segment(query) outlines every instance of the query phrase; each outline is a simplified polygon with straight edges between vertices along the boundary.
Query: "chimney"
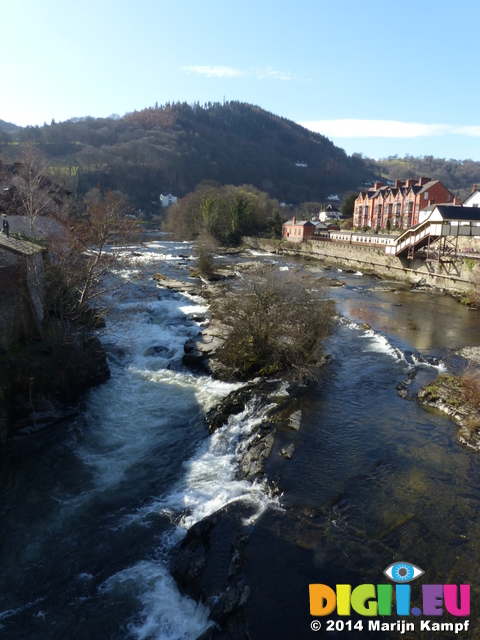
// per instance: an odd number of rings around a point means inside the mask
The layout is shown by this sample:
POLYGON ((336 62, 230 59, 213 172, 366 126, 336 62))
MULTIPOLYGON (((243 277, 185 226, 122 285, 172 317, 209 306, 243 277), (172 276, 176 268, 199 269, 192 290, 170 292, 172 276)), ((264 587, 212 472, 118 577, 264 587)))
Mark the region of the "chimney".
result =
POLYGON ((457 197, 455 197, 454 200, 454 205, 461 205, 461 198, 457 197))
POLYGON ((376 190, 382 187, 383 187, 383 182, 375 182, 374 185, 374 189, 376 190))
POLYGON ((294 216, 293 219, 293 223, 295 226, 296 222, 296 216, 294 216))
POLYGON ((402 187, 403 185, 404 187, 404 181, 400 180, 396 180, 395 183, 395 188, 397 189, 402 187))
POLYGON ((421 186, 422 186, 431 181, 432 180, 428 177, 421 177, 419 180, 418 185, 421 186))
POLYGON ((478 185, 474 184, 472 189, 472 193, 475 193, 473 192, 477 191, 477 186, 478 185))
POLYGON ((406 180, 406 187, 408 188, 414 186, 416 182, 416 180, 412 178, 410 178, 406 180))

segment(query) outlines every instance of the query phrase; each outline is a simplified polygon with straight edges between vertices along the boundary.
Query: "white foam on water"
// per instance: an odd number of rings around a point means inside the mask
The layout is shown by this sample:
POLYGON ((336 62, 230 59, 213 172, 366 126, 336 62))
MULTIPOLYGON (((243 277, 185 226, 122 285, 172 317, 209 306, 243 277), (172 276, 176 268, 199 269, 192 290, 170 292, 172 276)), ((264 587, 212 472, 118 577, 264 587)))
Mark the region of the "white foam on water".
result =
POLYGON ((412 354, 411 357, 412 362, 415 368, 432 368, 438 370, 439 373, 445 373, 449 370, 443 361, 434 359, 433 363, 428 361, 422 356, 417 356, 414 354, 412 354))
POLYGON ((289 386, 290 386, 289 382, 284 381, 276 391, 272 392, 269 396, 270 397, 287 397, 290 395, 289 390, 289 386))
POLYGON ((263 252, 258 250, 250 249, 249 248, 249 253, 254 256, 259 257, 267 256, 271 256, 276 255, 271 252, 263 252))
MULTIPOLYGON (((63 501, 63 513, 85 505, 88 500, 130 479, 129 474, 151 460, 152 450, 163 451, 182 450, 190 420, 201 421, 205 413, 240 384, 217 381, 208 376, 198 376, 180 367, 185 341, 198 334, 198 327, 188 316, 208 313, 208 306, 200 296, 165 292, 159 301, 155 283, 129 287, 121 301, 113 297, 112 312, 107 318, 107 332, 102 338, 107 349, 112 351, 111 365, 112 377, 108 382, 91 390, 87 400, 86 416, 90 425, 87 439, 80 438, 75 451, 91 473, 91 486, 71 500, 63 501)), ((207 608, 180 594, 168 570, 167 555, 194 523, 237 500, 245 500, 254 506, 253 514, 245 524, 252 522, 269 507, 278 507, 278 499, 272 498, 263 482, 252 483, 235 478, 241 454, 256 429, 270 409, 252 401, 241 414, 230 417, 228 423, 211 436, 198 434, 198 445, 188 460, 181 462, 183 471, 172 487, 159 487, 159 493, 133 512, 120 517, 111 528, 119 529, 129 525, 152 526, 151 513, 166 515, 175 525, 159 539, 159 548, 153 550, 157 557, 144 559, 112 575, 100 588, 112 597, 118 592, 139 599, 139 613, 127 624, 131 637, 138 639, 187 640, 197 638, 210 626, 207 608)), ((156 255, 155 261, 169 259, 174 255, 166 242, 150 244, 141 257, 148 261, 150 251, 156 255)), ((90 580, 88 574, 79 574, 77 580, 90 580)), ((124 269, 128 275, 133 267, 124 269)))
POLYGON ((369 350, 386 354, 390 356, 398 362, 404 362, 410 369, 412 365, 408 363, 404 353, 398 348, 393 346, 385 336, 371 329, 367 329, 358 337, 369 340, 369 350))
POLYGON ((101 585, 100 591, 120 595, 135 596, 140 602, 142 609, 140 614, 128 624, 130 636, 138 640, 194 640, 211 626, 212 622, 208 620, 209 611, 204 605, 198 604, 191 598, 180 594, 174 581, 162 561, 149 560, 140 562, 112 576, 101 585))
POLYGON ((263 421, 274 404, 258 409, 253 401, 240 414, 229 417, 228 423, 219 429, 211 436, 200 444, 197 451, 192 458, 184 463, 185 473, 169 494, 164 497, 156 499, 124 518, 123 525, 133 523, 150 523, 149 516, 153 513, 163 513, 183 529, 187 530, 197 522, 233 502, 240 500, 246 501, 254 507, 255 511, 247 523, 253 523, 268 507, 279 508, 279 500, 270 495, 264 482, 250 482, 246 480, 239 480, 235 477, 239 459, 254 434, 256 427, 263 421))
POLYGON ((337 323, 348 328, 352 330, 356 330, 360 331, 362 330, 360 325, 359 324, 355 322, 350 320, 344 316, 335 316, 334 319, 337 323))

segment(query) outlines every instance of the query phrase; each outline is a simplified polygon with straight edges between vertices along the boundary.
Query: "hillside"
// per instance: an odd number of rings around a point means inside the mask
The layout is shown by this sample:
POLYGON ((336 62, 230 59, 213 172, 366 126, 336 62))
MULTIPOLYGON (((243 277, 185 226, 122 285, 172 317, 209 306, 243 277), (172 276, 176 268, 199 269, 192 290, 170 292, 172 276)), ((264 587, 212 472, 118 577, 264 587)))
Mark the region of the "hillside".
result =
MULTIPOLYGON (((311 132, 293 122, 267 112, 258 107, 238 102, 192 105, 176 103, 147 109, 120 117, 102 118, 77 118, 61 123, 22 129, 16 139, 35 141, 56 170, 56 179, 64 178, 74 190, 84 193, 99 183, 104 187, 124 191, 139 207, 151 209, 151 202, 158 202, 160 193, 172 193, 180 197, 192 191, 199 182, 208 180, 226 184, 251 184, 281 201, 295 204, 307 201, 322 201, 332 193, 358 189, 362 183, 374 179, 374 174, 361 158, 349 157, 324 136, 311 132), (298 161, 308 166, 296 167, 298 161)), ((0 157, 13 158, 17 148, 4 140, 0 145, 0 157)))
POLYGON ((15 132, 20 130, 20 127, 12 123, 10 123, 0 119, 0 131, 7 132, 5 133, 10 133, 15 132))
POLYGON ((463 199, 471 192, 473 184, 480 184, 480 163, 469 159, 465 160, 459 160, 440 158, 429 156, 418 157, 408 156, 401 158, 395 157, 379 160, 366 160, 372 171, 382 176, 386 180, 406 179, 410 177, 427 176, 440 181, 457 195, 463 199))

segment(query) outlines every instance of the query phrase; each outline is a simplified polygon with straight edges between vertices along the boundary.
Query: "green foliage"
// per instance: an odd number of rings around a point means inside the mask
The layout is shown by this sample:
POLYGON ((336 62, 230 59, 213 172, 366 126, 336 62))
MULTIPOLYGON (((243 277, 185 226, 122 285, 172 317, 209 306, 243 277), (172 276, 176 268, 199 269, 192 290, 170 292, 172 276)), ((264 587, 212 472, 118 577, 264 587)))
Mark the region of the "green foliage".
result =
POLYGON ((354 213, 354 208, 355 202, 358 196, 358 193, 353 193, 348 196, 344 203, 342 208, 342 212, 345 217, 353 217, 354 213))
POLYGON ((221 186, 209 183, 201 183, 194 192, 189 194, 179 202, 177 206, 170 208, 165 225, 166 230, 174 233, 175 237, 191 239, 205 233, 209 234, 219 242, 223 244, 234 246, 239 244, 243 235, 254 235, 259 232, 268 231, 281 232, 281 224, 278 211, 278 202, 269 198, 267 194, 262 192, 250 185, 235 187, 231 185, 221 186))
POLYGON ((471 258, 464 258, 463 261, 464 263, 467 267, 469 271, 472 271, 475 266, 477 262, 475 259, 471 258))

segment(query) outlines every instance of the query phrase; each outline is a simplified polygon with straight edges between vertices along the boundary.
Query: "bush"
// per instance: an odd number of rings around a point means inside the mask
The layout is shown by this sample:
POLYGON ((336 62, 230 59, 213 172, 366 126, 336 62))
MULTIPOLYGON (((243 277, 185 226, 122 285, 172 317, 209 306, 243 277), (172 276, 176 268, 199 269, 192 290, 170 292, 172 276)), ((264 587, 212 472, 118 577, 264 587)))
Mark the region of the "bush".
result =
POLYGON ((469 406, 478 410, 480 410, 480 369, 472 365, 468 365, 465 369, 460 377, 460 388, 463 402, 469 406))
POLYGON ((212 277, 215 269, 215 263, 213 257, 217 245, 213 237, 206 233, 203 233, 198 239, 196 243, 197 263, 197 269, 200 275, 208 279, 212 277))
POLYGON ((305 378, 314 374, 314 366, 321 352, 321 342, 329 333, 334 311, 333 302, 322 299, 315 299, 306 291, 304 279, 301 273, 281 272, 274 266, 263 266, 256 273, 246 277, 223 297, 215 302, 213 314, 227 329, 227 338, 217 354, 223 364, 244 376, 259 374, 266 375, 288 370, 293 371, 298 378, 305 378))

